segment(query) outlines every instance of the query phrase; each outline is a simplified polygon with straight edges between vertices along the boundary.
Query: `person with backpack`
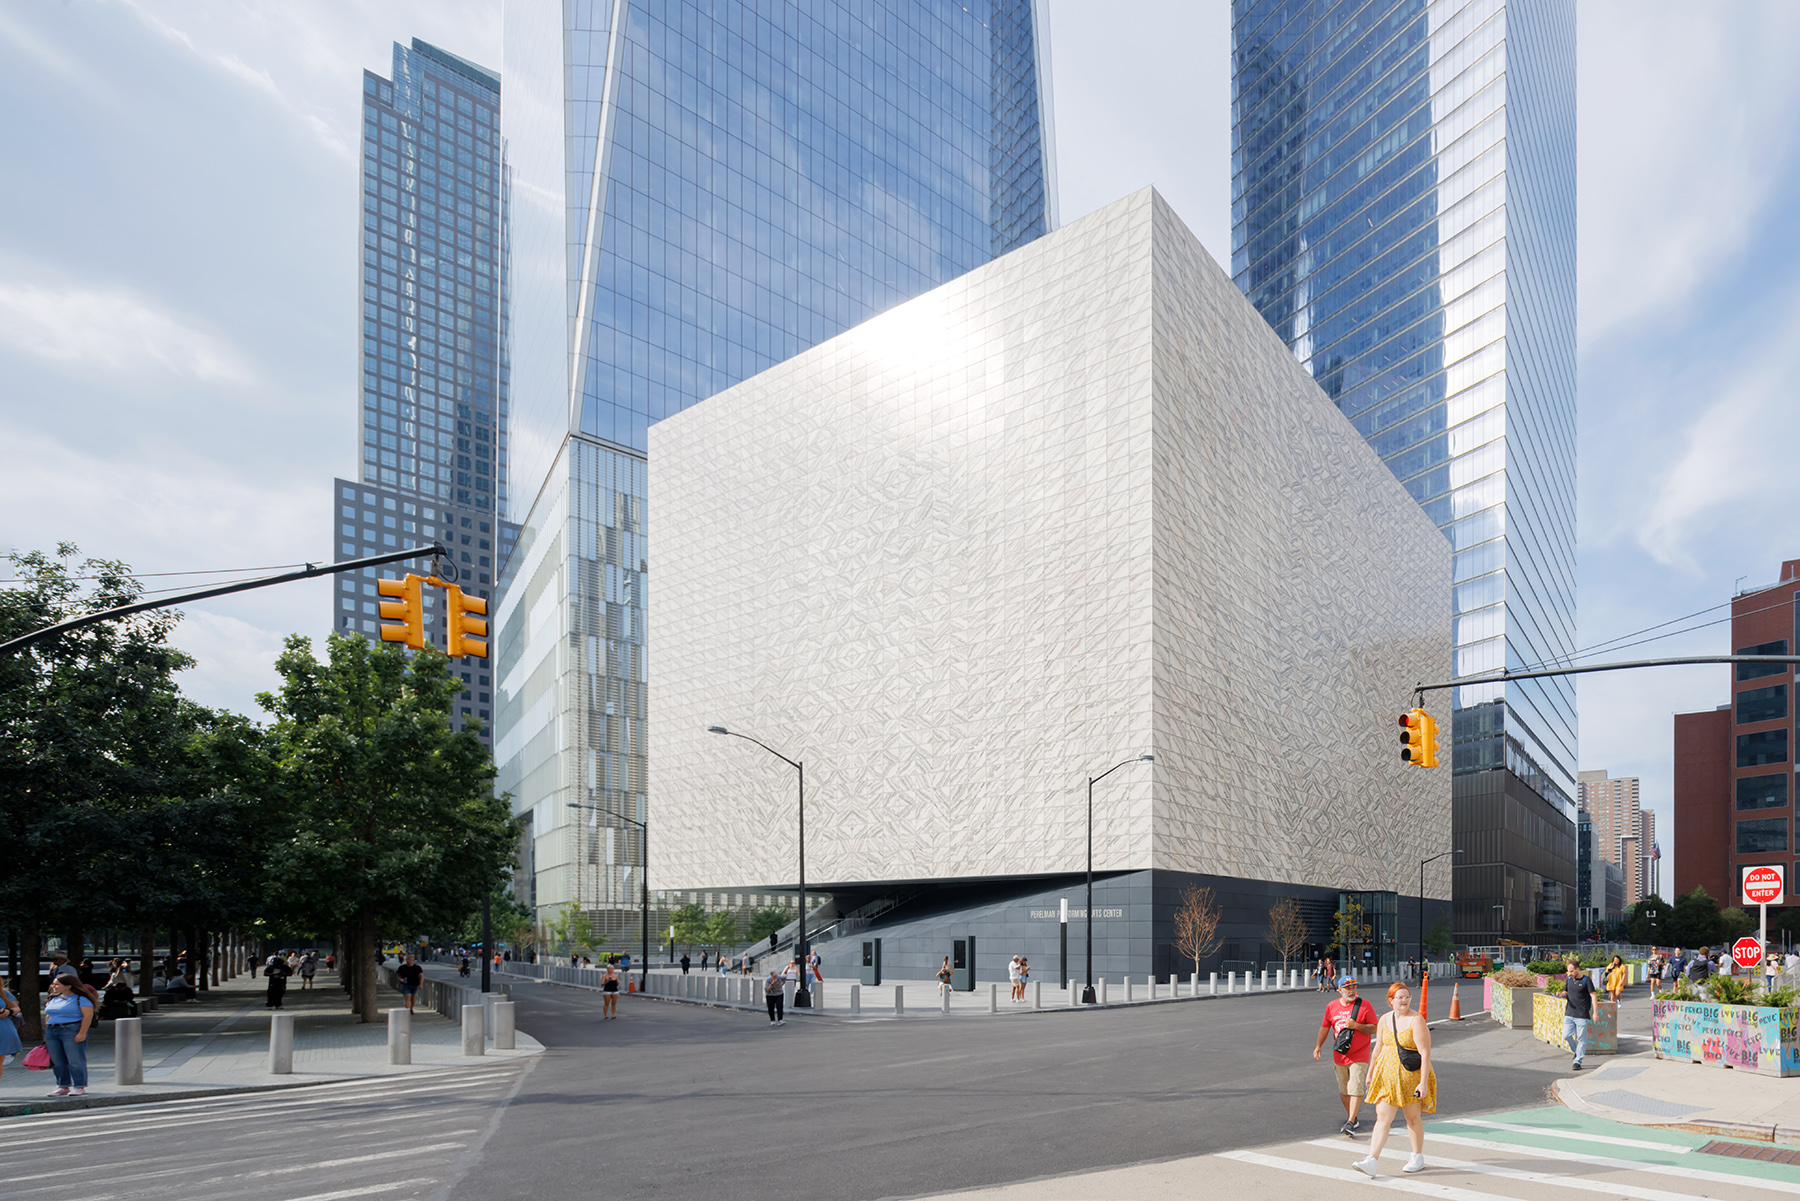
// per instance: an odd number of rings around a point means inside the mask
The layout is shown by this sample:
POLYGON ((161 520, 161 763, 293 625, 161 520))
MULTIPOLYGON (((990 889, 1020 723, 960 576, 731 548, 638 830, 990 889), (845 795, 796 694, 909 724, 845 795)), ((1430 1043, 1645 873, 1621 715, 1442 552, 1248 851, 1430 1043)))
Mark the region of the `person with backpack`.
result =
POLYGON ((772 968, 767 974, 764 981, 765 1001, 772 1026, 784 1025, 784 977, 782 971, 772 968))
POLYGON ((1710 948, 1702 947, 1688 964, 1686 970, 1687 978, 1697 987, 1704 985, 1709 976, 1713 974, 1713 966, 1710 960, 1710 948))
POLYGON ((1333 1059, 1340 1099, 1347 1115, 1339 1131, 1353 1138, 1358 1131, 1359 1112, 1367 1085, 1367 1075, 1371 1057, 1370 1036, 1376 1029, 1376 1015, 1372 1005, 1359 997, 1356 979, 1349 974, 1338 978, 1338 998, 1325 1007, 1312 1057, 1318 1061, 1329 1036, 1332 1042, 1333 1059))
POLYGON ((264 974, 268 981, 265 1008, 279 1010, 283 1008, 286 984, 291 971, 284 957, 278 954, 269 957, 264 970, 264 974))

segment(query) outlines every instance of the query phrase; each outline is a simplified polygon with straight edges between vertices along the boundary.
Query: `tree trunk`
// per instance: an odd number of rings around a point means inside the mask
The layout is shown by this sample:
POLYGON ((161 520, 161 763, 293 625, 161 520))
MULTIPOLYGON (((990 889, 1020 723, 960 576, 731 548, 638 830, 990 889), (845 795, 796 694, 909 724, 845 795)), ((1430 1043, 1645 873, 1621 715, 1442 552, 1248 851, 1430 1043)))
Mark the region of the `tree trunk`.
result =
POLYGON ((365 905, 359 911, 349 953, 355 966, 354 977, 355 987, 352 996, 353 1011, 361 1022, 373 1022, 377 1020, 376 975, 375 953, 376 927, 372 909, 365 905))
POLYGON ((154 970, 154 957, 156 934, 154 926, 148 923, 140 925, 139 936, 140 967, 138 978, 137 996, 141 998, 151 996, 151 982, 154 970))
MULTIPOLYGON (((65 936, 65 948, 68 958, 68 965, 79 973, 81 972, 81 963, 85 955, 86 933, 78 927, 70 927, 65 936)), ((87 975, 79 975, 85 981, 87 975)))
POLYGON ((21 1011, 20 1031, 23 1041, 29 1044, 41 1042, 43 1038, 39 973, 42 952, 39 928, 35 914, 25 914, 21 921, 21 957, 18 999, 21 1011))

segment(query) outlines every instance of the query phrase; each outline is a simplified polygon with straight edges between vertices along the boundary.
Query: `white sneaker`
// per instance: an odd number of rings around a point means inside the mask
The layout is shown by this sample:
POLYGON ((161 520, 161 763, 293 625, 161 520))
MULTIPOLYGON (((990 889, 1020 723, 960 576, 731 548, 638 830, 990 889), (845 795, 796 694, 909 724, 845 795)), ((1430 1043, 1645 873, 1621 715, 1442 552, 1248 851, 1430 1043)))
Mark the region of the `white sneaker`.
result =
POLYGON ((1416 1173, 1422 1171, 1426 1167, 1424 1156, 1420 1153, 1414 1153, 1402 1170, 1407 1173, 1416 1173))
POLYGON ((1363 1172, 1371 1178, 1379 1177, 1379 1162, 1372 1156, 1353 1163, 1352 1167, 1363 1172))

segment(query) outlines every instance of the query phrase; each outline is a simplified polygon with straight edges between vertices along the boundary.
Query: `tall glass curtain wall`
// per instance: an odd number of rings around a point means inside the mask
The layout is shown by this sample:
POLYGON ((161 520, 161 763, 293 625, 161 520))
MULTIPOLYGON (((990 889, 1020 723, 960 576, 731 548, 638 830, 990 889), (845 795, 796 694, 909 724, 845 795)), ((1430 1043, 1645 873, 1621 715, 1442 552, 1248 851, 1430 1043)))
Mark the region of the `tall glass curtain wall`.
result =
MULTIPOLYGON (((1454 674, 1544 663, 1572 652, 1575 606, 1574 515, 1574 18, 1569 0, 1234 0, 1233 261, 1237 283, 1454 545, 1454 674)), ((1573 683, 1557 679, 1456 689, 1452 761, 1457 774, 1507 767, 1573 820, 1577 725, 1573 683)))
MULTIPOLYGON (((483 597, 490 595, 505 548, 500 512, 504 504, 506 377, 499 355, 500 79, 491 72, 415 38, 410 47, 394 44, 392 80, 364 72, 362 158, 362 457, 361 482, 337 481, 333 513, 339 561, 439 538, 453 548, 465 588, 483 597)), ((342 575, 337 582, 333 626, 341 632, 379 637, 375 579, 406 574, 402 566, 342 575)), ((489 721, 491 683, 487 663, 471 659, 458 667, 465 683, 457 725, 489 721)), ((442 618, 434 602, 427 609, 427 635, 442 644, 442 618)))
POLYGON ((569 486, 587 500, 571 504, 563 603, 569 665, 555 703, 571 715, 571 739, 560 747, 532 739, 529 729, 507 743, 507 722, 528 720, 528 689, 500 697, 501 783, 534 813, 540 910, 572 901, 597 910, 632 904, 627 858, 637 853, 599 832, 606 819, 567 804, 593 804, 606 812, 643 813, 642 650, 644 497, 641 482, 649 425, 1047 232, 1055 220, 1046 85, 1033 0, 699 0, 682 6, 639 0, 507 6, 505 115, 509 191, 509 360, 514 370, 514 489, 537 496, 524 538, 548 537, 561 484, 540 483, 538 472, 570 472, 569 486), (574 537, 575 523, 631 530, 639 554, 615 559, 599 555, 599 540, 574 537), (611 846, 614 872, 557 872, 557 878, 602 880, 580 896, 548 885, 553 863, 599 866, 611 846), (544 805, 525 783, 548 779, 538 760, 559 757, 560 804, 544 805), (573 549, 591 543, 592 568, 573 549))

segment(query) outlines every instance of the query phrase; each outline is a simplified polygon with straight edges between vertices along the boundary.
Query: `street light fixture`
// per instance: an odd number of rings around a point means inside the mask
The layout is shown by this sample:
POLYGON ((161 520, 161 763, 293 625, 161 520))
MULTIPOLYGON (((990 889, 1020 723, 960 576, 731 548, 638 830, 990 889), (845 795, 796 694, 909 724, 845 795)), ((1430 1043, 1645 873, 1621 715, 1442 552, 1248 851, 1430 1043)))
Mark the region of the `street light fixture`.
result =
POLYGON ((1418 935, 1420 946, 1421 974, 1421 1000, 1420 1011, 1422 1016, 1428 1012, 1430 979, 1429 974, 1429 960, 1425 945, 1425 932, 1423 924, 1423 896, 1425 867, 1430 863, 1447 856, 1463 853, 1461 849, 1454 849, 1420 861, 1420 887, 1418 897, 1418 935))
POLYGON ((610 809, 570 801, 567 806, 572 809, 585 809, 605 814, 638 827, 643 833, 642 847, 643 857, 640 873, 642 900, 642 962, 639 988, 641 993, 647 986, 647 971, 650 960, 648 953, 647 824, 610 809))
POLYGON ((796 1008, 809 1008, 811 1004, 810 991, 807 986, 808 948, 806 923, 807 907, 804 859, 804 762, 791 759, 751 736, 715 725, 707 727, 710 733, 736 737, 752 742, 796 769, 798 776, 798 856, 799 924, 796 942, 799 970, 794 1004, 796 1008))
POLYGON ((1120 768, 1139 762, 1153 762, 1153 755, 1147 753, 1119 763, 1098 776, 1088 777, 1087 873, 1086 880, 1086 983, 1082 999, 1082 1004, 1094 1004, 1096 1000, 1094 984, 1092 943, 1093 927, 1093 785, 1120 768))

